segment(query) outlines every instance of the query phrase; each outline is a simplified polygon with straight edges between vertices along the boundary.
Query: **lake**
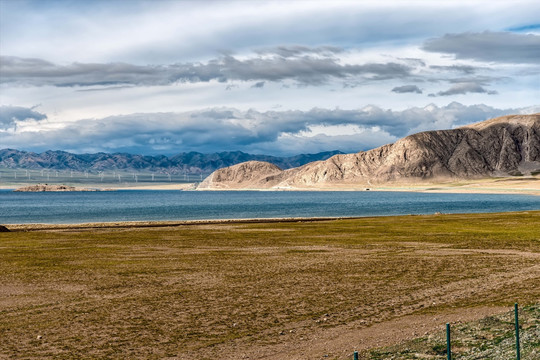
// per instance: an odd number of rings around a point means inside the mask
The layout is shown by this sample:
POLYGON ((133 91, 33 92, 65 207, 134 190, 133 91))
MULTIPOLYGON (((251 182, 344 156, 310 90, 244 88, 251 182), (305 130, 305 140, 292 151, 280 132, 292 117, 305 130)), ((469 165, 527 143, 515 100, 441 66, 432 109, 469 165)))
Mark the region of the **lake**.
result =
POLYGON ((291 192, 223 191, 200 192, 196 191, 165 191, 135 190, 104 192, 52 192, 30 193, 0 190, 0 224, 45 223, 49 224, 94 222, 180 220, 304 217, 346 217, 444 213, 468 213, 540 210, 540 197, 524 195, 416 193, 408 192, 319 192, 295 191, 291 192))

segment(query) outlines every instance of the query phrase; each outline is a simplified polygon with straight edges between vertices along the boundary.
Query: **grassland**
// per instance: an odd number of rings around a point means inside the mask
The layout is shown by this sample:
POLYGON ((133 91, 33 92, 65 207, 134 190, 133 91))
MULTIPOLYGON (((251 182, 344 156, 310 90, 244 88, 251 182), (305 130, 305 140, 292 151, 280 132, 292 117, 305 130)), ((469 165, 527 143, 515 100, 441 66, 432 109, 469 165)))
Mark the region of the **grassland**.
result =
POLYGON ((71 228, 0 233, 0 358, 48 358, 243 359, 349 359, 353 350, 358 349, 366 359, 374 355, 370 350, 436 332, 447 321, 464 322, 499 313, 517 302, 524 305, 538 303, 540 297, 540 211, 520 213, 384 217, 319 221, 204 224, 141 228, 71 228))

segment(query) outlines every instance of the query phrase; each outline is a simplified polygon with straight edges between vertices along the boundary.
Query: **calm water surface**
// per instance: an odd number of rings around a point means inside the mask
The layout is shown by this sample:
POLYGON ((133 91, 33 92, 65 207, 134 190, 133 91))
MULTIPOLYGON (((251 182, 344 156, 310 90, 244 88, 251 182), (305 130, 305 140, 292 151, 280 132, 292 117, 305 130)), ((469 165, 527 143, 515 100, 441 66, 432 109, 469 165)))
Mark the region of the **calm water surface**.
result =
POLYGON ((181 220, 249 218, 363 216, 375 216, 409 214, 498 212, 509 211, 540 210, 540 197, 523 195, 455 194, 444 194, 400 192, 272 192, 238 191, 225 192, 215 191, 207 192, 185 191, 141 191, 85 192, 29 193, 0 190, 0 224, 29 223, 71 223, 158 220, 181 220))

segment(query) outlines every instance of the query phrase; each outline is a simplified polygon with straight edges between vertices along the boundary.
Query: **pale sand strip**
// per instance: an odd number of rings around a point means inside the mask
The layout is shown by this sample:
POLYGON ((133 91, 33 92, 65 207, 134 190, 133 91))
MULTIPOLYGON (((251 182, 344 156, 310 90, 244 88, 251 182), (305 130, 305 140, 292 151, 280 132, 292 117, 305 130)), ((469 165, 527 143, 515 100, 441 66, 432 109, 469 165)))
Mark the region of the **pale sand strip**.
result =
POLYGON ((217 191, 221 190, 234 191, 250 190, 255 191, 386 191, 409 192, 442 193, 473 193, 496 194, 505 194, 540 195, 540 177, 535 176, 520 178, 516 177, 502 178, 493 178, 469 180, 434 182, 425 181, 423 182, 407 182, 367 185, 350 183, 332 184, 309 187, 265 188, 261 189, 244 189, 240 188, 220 189, 210 189, 205 191, 217 191))
MULTIPOLYGON (((243 188, 231 189, 212 189, 203 191, 242 191, 246 190, 255 191, 367 191, 391 191, 441 193, 475 193, 540 195, 540 176, 521 178, 516 177, 506 178, 494 178, 474 180, 465 180, 449 182, 416 182, 395 184, 373 185, 368 188, 364 185, 352 184, 331 184, 326 186, 314 187, 290 188, 285 189, 279 188, 241 189, 243 188)), ((96 186, 96 184, 76 184, 77 187, 88 188, 99 188, 105 190, 194 190, 197 183, 173 183, 171 184, 141 184, 134 186, 122 184, 105 184, 102 186, 96 186)), ((21 183, 21 184, 0 183, 0 189, 13 189, 32 184, 21 183)))

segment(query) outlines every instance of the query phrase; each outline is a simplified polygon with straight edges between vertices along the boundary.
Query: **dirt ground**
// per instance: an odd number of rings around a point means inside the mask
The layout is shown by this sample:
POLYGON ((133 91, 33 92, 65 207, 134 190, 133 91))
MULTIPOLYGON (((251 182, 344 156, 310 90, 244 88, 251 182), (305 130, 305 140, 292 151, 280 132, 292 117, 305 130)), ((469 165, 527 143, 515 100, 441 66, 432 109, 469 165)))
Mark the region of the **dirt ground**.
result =
MULTIPOLYGON (((393 191, 416 192, 441 193, 473 193, 506 194, 540 195, 540 175, 533 176, 493 178, 462 180, 453 180, 432 182, 426 181, 379 184, 329 184, 314 188, 291 188, 286 190, 292 191, 299 190, 324 191, 365 191, 368 187, 370 191, 393 191)), ((104 185, 77 183, 76 186, 86 188, 99 188, 109 190, 193 190, 197 188, 198 183, 190 183, 154 184, 150 183, 142 184, 122 184, 112 183, 104 185)), ((21 182, 16 184, 0 182, 0 189, 15 189, 24 186, 35 185, 35 183, 29 183, 21 182)), ((258 189, 261 191, 268 191, 272 189, 258 189)))
MULTIPOLYGON (((439 181, 435 182, 425 181, 377 184, 364 185, 346 184, 331 184, 315 188, 309 188, 304 190, 353 191, 362 191, 368 189, 371 191, 391 191, 414 192, 437 193, 474 193, 497 194, 507 194, 540 195, 540 178, 537 174, 536 176, 516 177, 457 180, 439 181)), ((303 189, 289 189, 292 190, 301 190, 303 189)))
MULTIPOLYGON (((434 256, 445 256, 473 254, 494 254, 513 257, 517 260, 525 258, 535 259, 535 265, 507 273, 487 276, 473 280, 460 281, 440 287, 436 286, 407 295, 415 301, 409 305, 398 299, 393 297, 380 305, 385 311, 334 327, 324 328, 310 326, 311 321, 288 324, 282 337, 284 341, 271 345, 253 346, 249 349, 239 349, 228 355, 229 349, 223 349, 221 358, 234 359, 240 354, 243 359, 299 359, 333 358, 346 359, 351 357, 352 349, 360 352, 371 349, 395 344, 440 330, 449 322, 456 323, 473 321, 492 315, 508 311, 509 306, 481 306, 449 308, 439 309, 447 305, 466 301, 478 295, 498 290, 509 285, 540 280, 540 253, 490 250, 448 250, 436 245, 426 251, 425 246, 434 244, 412 244, 412 252, 434 256), (417 309, 431 309, 428 314, 416 314, 417 309), (418 245, 422 250, 415 250, 418 245)), ((328 315, 322 318, 323 322, 331 316, 337 318, 339 314, 328 315)), ((188 359, 196 354, 189 354, 179 358, 188 359)))
POLYGON ((538 303, 540 295, 540 211, 519 213, 390 217, 317 221, 207 223, 203 224, 160 224, 167 227, 92 226, 38 227, 11 227, 14 231, 0 235, 0 358, 12 359, 71 358, 223 359, 350 359, 354 350, 362 351, 396 343, 442 329, 446 322, 464 322, 507 311, 514 302, 522 304, 538 303))

